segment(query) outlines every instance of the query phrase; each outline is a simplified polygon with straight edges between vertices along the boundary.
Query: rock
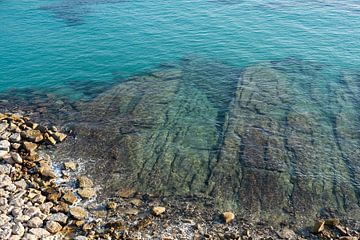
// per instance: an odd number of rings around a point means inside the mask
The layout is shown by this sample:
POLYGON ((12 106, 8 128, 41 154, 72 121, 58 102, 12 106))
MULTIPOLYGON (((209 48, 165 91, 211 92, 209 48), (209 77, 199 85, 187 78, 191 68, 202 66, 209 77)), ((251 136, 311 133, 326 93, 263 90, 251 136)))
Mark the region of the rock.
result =
POLYGON ((73 162, 66 162, 65 161, 64 166, 65 169, 75 171, 77 166, 77 164, 73 162))
POLYGON ((78 190, 77 194, 78 193, 83 199, 89 199, 95 196, 96 195, 96 191, 92 188, 85 188, 78 190))
POLYGON ((117 205, 117 203, 113 202, 108 202, 106 207, 108 208, 106 209, 116 209, 117 205))
POLYGON ((1 227, 10 221, 12 219, 10 217, 4 214, 0 214, 0 227, 1 227))
POLYGON ((133 215, 134 216, 138 215, 139 211, 140 210, 135 209, 131 208, 133 209, 129 209, 125 211, 125 214, 129 215, 133 215))
POLYGON ((93 187, 93 183, 92 180, 85 176, 81 176, 77 178, 78 182, 80 188, 89 188, 93 187))
POLYGON ((36 129, 39 125, 39 124, 29 121, 27 121, 25 122, 26 126, 27 126, 32 129, 36 129))
POLYGON ((51 136, 47 134, 45 134, 45 140, 46 140, 48 144, 53 145, 55 145, 56 144, 56 140, 51 136))
POLYGON ((0 133, 4 132, 8 127, 9 125, 6 123, 0 123, 0 133))
POLYGON ((359 238, 355 236, 343 236, 339 237, 339 240, 359 240, 359 238))
POLYGON ((24 215, 26 215, 30 217, 30 218, 35 216, 39 214, 41 212, 39 208, 37 207, 29 207, 29 208, 24 210, 24 215))
POLYGON ((17 143, 21 141, 21 134, 19 133, 13 133, 9 138, 10 142, 17 143))
POLYGON ((49 221, 54 221, 59 222, 63 224, 66 224, 68 219, 67 215, 66 215, 63 213, 57 213, 50 215, 48 218, 49 221))
POLYGON ((340 224, 340 220, 337 218, 333 218, 331 219, 326 219, 325 221, 325 225, 331 226, 335 226, 340 224))
POLYGON ((73 239, 75 240, 88 240, 88 238, 84 236, 78 236, 73 239))
POLYGON ((0 150, 0 159, 2 159, 8 155, 8 151, 2 150, 0 150))
POLYGON ((20 180, 15 182, 14 181, 15 186, 21 189, 26 189, 27 185, 26 181, 23 179, 20 180))
POLYGON ((46 164, 42 165, 39 169, 39 172, 42 176, 50 178, 55 178, 57 177, 53 170, 52 171, 51 167, 46 164))
POLYGON ((21 144, 19 143, 12 143, 11 146, 14 150, 18 150, 20 148, 21 144))
POLYGON ((10 240, 21 240, 22 237, 19 235, 11 235, 9 239, 10 240))
POLYGON ((7 140, 1 140, 0 143, 0 150, 9 151, 10 145, 11 145, 9 141, 7 140))
POLYGON ((38 238, 42 238, 50 236, 50 233, 46 230, 42 228, 31 228, 29 232, 34 235, 38 237, 38 238))
POLYGON ((235 218, 235 217, 234 213, 230 212, 225 212, 222 214, 222 218, 225 222, 226 223, 231 223, 235 218))
POLYGON ((67 136, 68 135, 58 132, 56 132, 52 135, 56 141, 60 142, 64 141, 67 136))
POLYGON ((133 199, 129 202, 135 206, 139 207, 142 203, 143 202, 139 199, 133 199))
POLYGON ((40 130, 34 130, 30 129, 28 130, 27 130, 21 133, 22 137, 26 138, 27 139, 32 142, 38 143, 42 141, 44 139, 43 135, 40 130))
POLYGON ((166 210, 166 208, 164 207, 157 206, 152 208, 152 212, 155 216, 159 216, 165 212, 166 210))
POLYGON ((0 188, 6 187, 12 184, 12 181, 10 177, 6 175, 0 175, 0 188))
POLYGON ((32 218, 28 221, 27 226, 31 228, 38 228, 42 226, 43 225, 43 221, 38 217, 34 217, 32 218))
POLYGON ((52 221, 48 221, 46 224, 46 230, 53 234, 57 233, 57 232, 61 231, 62 227, 58 222, 52 221))
POLYGON ((282 239, 293 240, 297 239, 296 233, 292 230, 286 227, 281 230, 277 232, 278 236, 282 239))
POLYGON ((22 224, 23 223, 15 223, 15 224, 12 229, 12 234, 16 235, 23 236, 25 232, 25 228, 24 227, 22 224))
POLYGON ((123 198, 129 198, 133 196, 135 196, 133 195, 137 192, 133 189, 129 188, 125 188, 125 189, 120 190, 118 193, 119 196, 123 198))
POLYGON ((312 231, 316 234, 322 232, 324 230, 325 222, 324 220, 320 220, 315 223, 312 231))
POLYGON ((10 154, 15 163, 17 163, 21 164, 23 161, 22 157, 16 152, 11 152, 10 154))
POLYGON ((55 205, 51 202, 47 202, 42 204, 39 206, 39 207, 42 213, 43 212, 45 214, 49 214, 51 210, 51 208, 55 205))
POLYGON ((37 144, 30 142, 25 141, 24 143, 23 141, 23 145, 26 151, 30 152, 30 153, 36 150, 38 146, 37 144))
POLYGON ((76 219, 81 220, 86 218, 87 217, 87 213, 86 210, 81 207, 74 207, 70 208, 70 214, 76 219))
POLYGON ((8 239, 9 239, 11 235, 11 231, 12 233, 11 229, 7 228, 6 228, 2 230, 0 228, 0 239, 5 239, 3 240, 8 239))
POLYGON ((70 204, 72 204, 76 202, 78 198, 74 195, 72 191, 68 190, 70 191, 68 191, 64 194, 62 198, 63 198, 63 200, 70 204))
POLYGON ((341 234, 346 236, 348 234, 347 231, 343 226, 339 225, 335 225, 335 227, 341 234))

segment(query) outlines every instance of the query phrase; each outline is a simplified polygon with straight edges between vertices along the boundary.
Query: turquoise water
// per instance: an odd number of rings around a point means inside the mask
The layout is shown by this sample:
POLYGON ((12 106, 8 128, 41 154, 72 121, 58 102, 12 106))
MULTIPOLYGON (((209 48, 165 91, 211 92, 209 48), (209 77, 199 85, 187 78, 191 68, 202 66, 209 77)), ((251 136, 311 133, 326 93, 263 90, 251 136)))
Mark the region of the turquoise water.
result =
POLYGON ((214 197, 222 210, 233 210, 255 219, 263 218, 278 222, 316 216, 329 210, 331 217, 335 209, 340 217, 360 218, 360 1, 320 0, 316 1, 220 0, 171 1, 85 0, 28 0, 24 1, 0 0, 0 109, 13 107, 11 100, 16 99, 23 103, 20 108, 41 116, 62 126, 69 126, 78 138, 57 157, 85 159, 86 170, 102 183, 105 195, 129 186, 145 192, 204 195, 214 197), (96 165, 86 160, 95 158, 96 165))
POLYGON ((273 1, 208 0, 196 1, 143 1, 99 0, 35 0, 19 1, 1 0, 0 5, 0 89, 25 88, 46 89, 67 95, 81 96, 81 93, 72 91, 72 84, 90 81, 106 83, 146 71, 161 64, 173 63, 182 57, 193 56, 211 58, 241 67, 257 62, 293 57, 331 66, 328 71, 333 72, 357 70, 360 64, 360 5, 358 1, 289 1, 285 0, 273 1))

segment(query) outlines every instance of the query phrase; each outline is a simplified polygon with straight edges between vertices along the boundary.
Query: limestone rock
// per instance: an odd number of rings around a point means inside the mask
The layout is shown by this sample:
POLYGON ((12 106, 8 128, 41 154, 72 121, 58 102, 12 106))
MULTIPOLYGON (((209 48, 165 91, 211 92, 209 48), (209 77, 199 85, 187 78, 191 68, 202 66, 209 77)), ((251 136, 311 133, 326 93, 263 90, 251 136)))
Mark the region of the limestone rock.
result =
POLYGON ((58 222, 64 224, 66 224, 68 219, 67 215, 66 215, 63 213, 57 213, 50 215, 48 218, 49 221, 53 221, 58 222))
POLYGON ((23 141, 23 145, 25 149, 29 152, 32 152, 36 150, 38 146, 37 144, 30 142, 25 141, 24 143, 23 141))
POLYGON ((158 206, 156 206, 152 208, 152 212, 155 216, 159 216, 165 212, 166 210, 166 208, 164 207, 158 206))
POLYGON ((30 130, 32 129, 28 130, 24 132, 22 132, 22 136, 32 142, 38 143, 42 141, 43 139, 44 138, 42 133, 40 132, 42 131, 36 130, 30 130))
POLYGON ((50 236, 50 233, 46 230, 42 228, 31 228, 29 232, 34 235, 38 237, 38 238, 42 238, 50 236))
POLYGON ((226 224, 227 223, 231 223, 235 218, 235 217, 234 213, 230 212, 224 212, 222 215, 222 217, 226 224))
POLYGON ((77 166, 77 164, 73 162, 65 162, 64 165, 65 169, 75 171, 77 166))
POLYGON ((46 224, 46 230, 53 234, 57 233, 57 232, 61 231, 62 227, 58 222, 52 221, 48 221, 46 224))
POLYGON ((68 203, 71 204, 75 203, 77 201, 77 197, 74 195, 72 191, 67 191, 63 196, 62 198, 68 203))
POLYGON ((25 228, 24 227, 22 224, 23 223, 15 223, 15 224, 12 229, 12 234, 16 235, 23 236, 25 232, 25 228))
POLYGON ((316 234, 322 232, 324 230, 325 222, 324 220, 320 220, 315 223, 312 231, 316 234))
POLYGON ((38 228, 42 226, 43 225, 43 221, 38 217, 34 217, 32 218, 27 222, 27 226, 31 228, 38 228))
POLYGON ((93 181, 87 177, 85 176, 81 176, 77 178, 79 185, 80 188, 89 188, 93 187, 93 181))
POLYGON ((10 145, 11 145, 9 141, 7 140, 1 140, 0 143, 0 150, 9 151, 10 145))
POLYGON ((23 161, 22 157, 16 152, 12 152, 10 153, 13 160, 17 163, 21 164, 23 161))
POLYGON ((74 207, 70 208, 70 214, 76 219, 81 220, 86 218, 87 217, 87 213, 86 210, 81 207, 74 207))
POLYGON ((60 142, 64 141, 67 136, 68 135, 59 132, 55 132, 52 136, 54 137, 56 141, 60 142))
POLYGON ((96 191, 92 188, 82 188, 84 189, 79 189, 77 193, 84 199, 89 199, 95 196, 96 195, 96 191))

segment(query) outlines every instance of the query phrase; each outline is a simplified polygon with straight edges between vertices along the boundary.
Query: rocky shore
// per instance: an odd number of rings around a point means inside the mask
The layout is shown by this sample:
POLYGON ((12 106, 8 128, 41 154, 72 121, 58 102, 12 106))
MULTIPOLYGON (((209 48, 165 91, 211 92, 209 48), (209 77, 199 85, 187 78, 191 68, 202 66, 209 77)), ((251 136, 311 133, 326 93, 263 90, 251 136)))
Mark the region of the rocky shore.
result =
POLYGON ((326 239, 339 239, 356 240, 359 236, 359 223, 353 222, 347 222, 356 230, 352 230, 341 223, 347 223, 336 219, 319 220, 312 228, 310 221, 303 229, 296 229, 289 226, 275 227, 262 222, 254 223, 245 219, 240 219, 232 212, 221 212, 217 210, 214 199, 191 196, 159 196, 138 192, 131 188, 123 188, 113 194, 111 198, 103 199, 97 199, 97 193, 102 190, 97 188, 90 177, 79 174, 79 163, 52 161, 49 155, 56 144, 63 142, 68 137, 54 126, 46 127, 33 122, 28 117, 15 114, 0 114, 0 239, 55 239, 169 239, 326 239))

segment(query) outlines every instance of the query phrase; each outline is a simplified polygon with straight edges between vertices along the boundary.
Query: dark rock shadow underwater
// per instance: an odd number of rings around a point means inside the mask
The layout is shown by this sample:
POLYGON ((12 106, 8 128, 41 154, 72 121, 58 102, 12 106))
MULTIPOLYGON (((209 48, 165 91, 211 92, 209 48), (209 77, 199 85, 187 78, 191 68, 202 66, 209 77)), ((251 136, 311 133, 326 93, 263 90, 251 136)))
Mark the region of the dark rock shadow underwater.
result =
POLYGON ((59 158, 82 158, 87 170, 104 189, 103 194, 108 196, 120 189, 129 187, 145 192, 168 195, 184 195, 209 196, 215 198, 220 209, 236 211, 239 215, 255 220, 267 220, 277 223, 293 220, 297 221, 320 216, 336 216, 360 219, 360 111, 360 75, 344 74, 329 76, 325 67, 293 59, 260 63, 240 70, 222 63, 195 58, 183 60, 178 66, 132 77, 97 96, 94 100, 76 105, 81 115, 71 124, 77 138, 58 150, 59 158))
POLYGON ((84 19, 85 15, 89 13, 92 5, 101 4, 113 4, 126 1, 128 0, 63 0, 58 3, 53 3, 55 4, 41 6, 40 9, 44 10, 49 11, 57 18, 61 19, 69 26, 74 26, 79 25, 84 23, 84 19))

